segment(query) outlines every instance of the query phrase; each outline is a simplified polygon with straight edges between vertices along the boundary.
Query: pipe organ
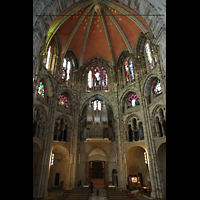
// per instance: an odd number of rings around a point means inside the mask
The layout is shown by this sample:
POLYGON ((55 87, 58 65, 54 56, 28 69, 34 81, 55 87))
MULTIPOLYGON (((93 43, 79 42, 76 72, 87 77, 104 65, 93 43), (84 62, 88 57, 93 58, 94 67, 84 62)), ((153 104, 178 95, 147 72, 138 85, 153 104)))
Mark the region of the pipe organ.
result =
POLYGON ((108 114, 106 105, 107 104, 103 101, 96 100, 92 102, 89 102, 87 112, 87 130, 89 130, 89 137, 92 138, 104 138, 105 136, 105 131, 108 127, 108 114))

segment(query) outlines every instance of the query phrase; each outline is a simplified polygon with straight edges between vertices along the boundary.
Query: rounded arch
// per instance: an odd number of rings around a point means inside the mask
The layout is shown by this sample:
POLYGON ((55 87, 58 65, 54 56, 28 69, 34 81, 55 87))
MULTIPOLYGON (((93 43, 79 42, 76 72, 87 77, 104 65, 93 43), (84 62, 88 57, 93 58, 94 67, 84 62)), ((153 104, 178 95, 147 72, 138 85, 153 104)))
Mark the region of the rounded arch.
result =
POLYGON ((144 153, 147 152, 146 149, 138 145, 137 146, 133 146, 128 149, 126 153, 127 171, 127 175, 130 176, 137 176, 137 178, 140 174, 141 182, 141 186, 146 185, 147 183, 147 176, 149 176, 149 171, 147 169, 147 164, 145 162, 144 153))
POLYGON ((162 77, 158 76, 160 75, 151 74, 148 76, 147 77, 144 82, 142 90, 142 93, 144 97, 149 97, 147 96, 151 95, 151 88, 153 83, 156 79, 160 79, 162 83, 162 77))
POLYGON ((67 120, 67 124, 70 125, 68 127, 71 131, 72 125, 71 119, 67 116, 62 114, 58 116, 57 115, 56 120, 57 120, 62 118, 67 120))
POLYGON ((63 144, 53 143, 51 157, 51 162, 49 176, 48 187, 49 189, 55 187, 60 186, 64 189, 68 189, 69 188, 70 178, 70 157, 69 150, 65 147, 60 145, 62 145, 63 144))
POLYGON ((40 83, 41 81, 44 85, 45 89, 45 97, 55 97, 56 94, 55 89, 53 78, 52 76, 48 75, 44 75, 44 76, 40 78, 40 83))
POLYGON ((58 153, 65 154, 63 155, 69 156, 69 151, 65 146, 61 146, 62 144, 55 143, 54 145, 53 143, 52 149, 52 153, 58 153))
POLYGON ((152 112, 152 117, 155 118, 157 116, 161 116, 160 109, 162 109, 164 117, 165 119, 166 117, 166 110, 164 105, 158 104, 154 107, 154 108, 152 112))
POLYGON ((141 119, 138 115, 134 114, 131 115, 126 118, 124 125, 125 123, 125 126, 126 128, 130 119, 135 118, 138 120, 136 121, 142 121, 139 119, 141 119))
POLYGON ((107 161, 108 155, 107 153, 103 148, 99 147, 94 147, 92 148, 87 152, 86 157, 88 162, 91 161, 107 161))

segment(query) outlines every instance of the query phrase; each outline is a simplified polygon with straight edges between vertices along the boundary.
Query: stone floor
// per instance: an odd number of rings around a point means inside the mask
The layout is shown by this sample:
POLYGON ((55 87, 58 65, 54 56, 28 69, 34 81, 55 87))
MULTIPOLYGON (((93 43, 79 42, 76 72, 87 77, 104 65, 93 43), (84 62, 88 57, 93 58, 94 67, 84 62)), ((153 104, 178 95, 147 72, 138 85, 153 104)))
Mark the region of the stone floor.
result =
POLYGON ((107 200, 106 193, 104 187, 99 186, 95 186, 91 197, 90 196, 89 200, 107 200), (98 194, 99 192, 99 196, 98 194))

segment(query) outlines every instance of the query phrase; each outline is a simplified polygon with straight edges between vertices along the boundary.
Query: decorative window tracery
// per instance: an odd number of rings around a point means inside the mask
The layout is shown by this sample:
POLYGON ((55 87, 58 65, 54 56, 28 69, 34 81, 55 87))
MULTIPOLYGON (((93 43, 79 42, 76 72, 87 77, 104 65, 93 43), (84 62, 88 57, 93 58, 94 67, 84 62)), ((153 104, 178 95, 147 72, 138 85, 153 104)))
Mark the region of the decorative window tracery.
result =
POLYGON ((59 98, 58 104, 64 107, 68 107, 69 103, 66 96, 64 95, 60 95, 59 98))
POLYGON ((87 84, 87 89, 90 90, 108 90, 108 83, 107 76, 107 72, 102 65, 102 67, 101 67, 98 66, 94 67, 90 67, 92 68, 88 71, 87 84), (102 86, 101 84, 102 82, 102 86))
POLYGON ((133 64, 132 59, 128 57, 128 59, 127 57, 124 63, 125 76, 126 84, 127 85, 135 81, 133 66, 133 64))
POLYGON ((46 66, 47 71, 49 68, 51 55, 51 49, 52 49, 51 45, 49 45, 47 53, 47 57, 46 66))
POLYGON ((154 84, 153 89, 154 97, 156 97, 161 94, 162 94, 162 89, 161 84, 159 79, 158 78, 154 84))
POLYGON ((137 105, 139 105, 139 103, 138 99, 139 99, 137 94, 133 93, 129 95, 126 102, 127 102, 127 108, 129 108, 133 107, 137 105))
POLYGON ((62 76, 62 81, 68 85, 69 85, 70 75, 71 70, 72 66, 72 63, 74 63, 73 59, 71 57, 71 60, 67 57, 63 59, 63 63, 62 76))
POLYGON ((38 94, 42 97, 44 98, 45 93, 45 89, 43 84, 42 81, 39 83, 38 92, 38 94))

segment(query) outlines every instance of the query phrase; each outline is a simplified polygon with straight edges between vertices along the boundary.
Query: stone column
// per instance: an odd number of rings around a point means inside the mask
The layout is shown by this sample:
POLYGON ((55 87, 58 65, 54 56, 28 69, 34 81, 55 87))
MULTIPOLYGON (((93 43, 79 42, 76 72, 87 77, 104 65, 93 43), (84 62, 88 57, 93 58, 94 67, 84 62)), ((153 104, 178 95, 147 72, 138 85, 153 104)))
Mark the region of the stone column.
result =
POLYGON ((150 177, 151 183, 151 187, 152 191, 151 192, 151 196, 155 198, 162 198, 161 183, 158 168, 158 164, 156 152, 154 141, 152 137, 151 123, 149 110, 147 106, 147 101, 148 97, 144 97, 143 100, 143 109, 145 122, 144 123, 144 129, 145 139, 147 147, 148 155, 149 159, 150 177))
POLYGON ((52 146, 55 120, 55 115, 54 117, 56 106, 56 101, 55 101, 50 105, 47 120, 46 129, 44 137, 44 142, 43 149, 40 161, 40 170, 39 174, 40 174, 38 182, 38 184, 34 189, 33 193, 33 197, 39 198, 48 196, 48 191, 47 193, 48 185, 48 180, 50 167, 49 163, 50 161, 50 157, 52 146))

